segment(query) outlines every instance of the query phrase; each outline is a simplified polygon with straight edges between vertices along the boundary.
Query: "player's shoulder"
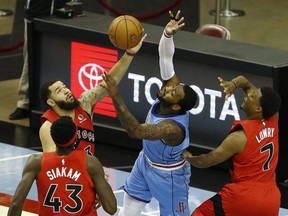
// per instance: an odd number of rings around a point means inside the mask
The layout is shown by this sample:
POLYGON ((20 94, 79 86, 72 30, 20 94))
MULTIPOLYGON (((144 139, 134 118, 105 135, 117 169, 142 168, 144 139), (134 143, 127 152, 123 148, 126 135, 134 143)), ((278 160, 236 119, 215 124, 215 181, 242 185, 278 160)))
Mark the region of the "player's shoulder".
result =
POLYGON ((102 170, 103 172, 103 168, 101 163, 97 157, 89 155, 87 155, 86 160, 86 164, 87 170, 90 175, 91 176, 96 173, 102 172, 100 171, 102 170))
POLYGON ((27 166, 33 169, 39 169, 41 168, 42 158, 43 154, 41 153, 37 153, 30 155, 27 161, 27 166))
POLYGON ((92 163, 99 162, 99 159, 97 157, 93 155, 89 155, 87 154, 86 160, 92 162, 92 163))
POLYGON ((40 126, 39 131, 40 133, 44 131, 45 132, 50 131, 50 130, 52 123, 48 120, 44 121, 46 122, 42 122, 44 123, 40 126))
POLYGON ((40 125, 40 129, 45 128, 50 128, 52 124, 53 123, 48 120, 45 120, 41 126, 40 125))
POLYGON ((97 167, 101 166, 101 162, 99 160, 96 156, 89 155, 88 154, 86 158, 87 166, 90 167, 97 167))
POLYGON ((168 119, 164 119, 158 122, 158 125, 160 125, 167 130, 174 130, 181 129, 182 131, 182 127, 183 127, 181 123, 180 122, 175 120, 176 119, 166 118, 168 119))
POLYGON ((43 153, 36 153, 29 156, 30 161, 31 160, 36 161, 41 161, 42 159, 43 153))

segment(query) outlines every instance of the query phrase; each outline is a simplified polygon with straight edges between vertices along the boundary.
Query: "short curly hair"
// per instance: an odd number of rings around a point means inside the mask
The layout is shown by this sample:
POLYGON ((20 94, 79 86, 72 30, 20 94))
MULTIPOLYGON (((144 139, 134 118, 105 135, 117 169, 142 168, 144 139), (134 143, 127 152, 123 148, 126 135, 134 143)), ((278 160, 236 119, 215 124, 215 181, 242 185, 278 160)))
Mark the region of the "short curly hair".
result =
POLYGON ((57 145, 61 147, 61 144, 66 144, 75 136, 76 130, 76 126, 71 117, 67 116, 61 116, 60 118, 53 122, 50 130, 51 136, 53 140, 57 145))
POLYGON ((198 99, 198 95, 197 94, 191 87, 187 85, 183 85, 184 97, 178 102, 181 107, 181 108, 180 112, 183 113, 190 110, 191 109, 196 105, 198 99))
POLYGON ((260 88, 262 96, 260 98, 260 102, 262 109, 262 115, 264 119, 268 119, 272 116, 279 112, 281 105, 281 99, 278 93, 270 87, 263 87, 261 88, 260 88))
POLYGON ((51 92, 49 88, 51 86, 59 80, 48 80, 50 81, 46 81, 40 88, 39 95, 41 99, 45 104, 46 102, 49 98, 51 94, 51 92))

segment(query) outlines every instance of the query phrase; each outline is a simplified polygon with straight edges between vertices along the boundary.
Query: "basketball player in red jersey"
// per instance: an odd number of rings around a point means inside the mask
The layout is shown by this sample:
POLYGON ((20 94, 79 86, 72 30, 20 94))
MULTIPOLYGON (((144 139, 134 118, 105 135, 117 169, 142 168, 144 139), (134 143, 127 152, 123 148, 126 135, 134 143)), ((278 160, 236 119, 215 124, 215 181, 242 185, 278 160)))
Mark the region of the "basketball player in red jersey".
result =
POLYGON ((229 134, 219 146, 207 154, 195 156, 187 151, 183 153, 184 158, 192 165, 199 168, 206 168, 220 163, 230 158, 232 158, 234 168, 230 171, 231 177, 231 183, 226 184, 217 194, 200 205, 191 215, 196 216, 278 216, 278 212, 280 207, 280 192, 277 187, 276 182, 275 171, 278 159, 278 114, 281 102, 279 95, 270 87, 257 88, 243 76, 239 76, 229 81, 225 81, 219 77, 220 85, 223 87, 226 94, 226 98, 230 97, 233 91, 238 88, 242 89, 245 94, 244 100, 241 107, 245 112, 247 116, 247 120, 235 120, 230 130, 229 134))
MULTIPOLYGON (((40 139, 42 144, 43 152, 55 151, 55 145, 50 135, 50 128, 52 123, 61 116, 70 116, 74 121, 78 128, 77 137, 78 142, 74 145, 77 150, 85 150, 87 154, 94 155, 95 153, 95 137, 92 119, 93 115, 93 109, 96 103, 105 97, 107 90, 99 85, 89 90, 82 93, 79 99, 76 99, 64 83, 58 80, 54 80, 52 81, 48 81, 41 86, 40 93, 41 99, 50 106, 50 109, 41 116, 41 126, 39 132, 40 139)), ((138 52, 142 45, 143 40, 147 37, 146 33, 142 38, 138 45, 130 49, 126 50, 125 54, 121 58, 112 68, 109 73, 117 81, 117 85, 121 81, 129 66, 132 61, 134 55, 138 52)))
POLYGON ((115 214, 117 207, 116 199, 110 186, 104 177, 104 171, 102 165, 96 157, 88 155, 83 151, 73 151, 73 145, 76 139, 76 126, 71 118, 67 116, 61 116, 58 120, 54 121, 51 127, 51 136, 56 144, 56 151, 39 154, 34 154, 29 157, 24 168, 22 178, 17 188, 13 198, 12 203, 8 211, 8 216, 20 216, 24 202, 34 180, 36 180, 38 197, 39 213, 40 216, 46 216, 59 215, 64 216, 73 215, 78 216, 82 215, 89 216, 93 216, 97 215, 95 204, 95 199, 99 199, 105 211, 111 215, 115 214))

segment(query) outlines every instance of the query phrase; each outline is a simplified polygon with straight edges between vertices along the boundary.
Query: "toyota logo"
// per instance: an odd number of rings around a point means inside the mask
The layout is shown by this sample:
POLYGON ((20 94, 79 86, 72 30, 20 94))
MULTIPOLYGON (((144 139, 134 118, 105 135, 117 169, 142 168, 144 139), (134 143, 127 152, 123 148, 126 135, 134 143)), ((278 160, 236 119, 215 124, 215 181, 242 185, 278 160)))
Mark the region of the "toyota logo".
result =
POLYGON ((93 88, 99 85, 103 79, 102 80, 102 75, 105 70, 105 69, 98 65, 94 63, 88 63, 90 64, 86 64, 81 67, 78 73, 78 79, 79 83, 83 89, 85 91, 89 89, 93 88))

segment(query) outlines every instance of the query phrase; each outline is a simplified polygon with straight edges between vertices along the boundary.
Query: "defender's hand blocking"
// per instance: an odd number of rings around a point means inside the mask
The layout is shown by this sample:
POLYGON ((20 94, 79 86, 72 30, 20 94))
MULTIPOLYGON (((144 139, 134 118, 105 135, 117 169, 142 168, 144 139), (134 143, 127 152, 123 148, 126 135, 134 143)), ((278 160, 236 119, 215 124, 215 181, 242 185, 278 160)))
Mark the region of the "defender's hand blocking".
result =
POLYGON ((185 26, 184 19, 184 17, 181 17, 181 12, 179 9, 174 17, 173 13, 170 11, 169 10, 169 14, 171 18, 171 19, 167 25, 165 27, 165 33, 168 37, 173 35, 178 31, 185 26))
POLYGON ((109 74, 105 72, 102 76, 103 80, 106 84, 106 86, 103 82, 99 85, 102 87, 106 89, 110 97, 116 97, 119 93, 118 87, 116 82, 114 78, 109 75, 109 74))
POLYGON ((237 87, 235 83, 235 82, 230 81, 226 81, 224 80, 220 77, 218 77, 218 79, 220 82, 220 86, 223 87, 224 91, 225 95, 226 93, 225 97, 226 101, 232 94, 232 93, 237 87))

